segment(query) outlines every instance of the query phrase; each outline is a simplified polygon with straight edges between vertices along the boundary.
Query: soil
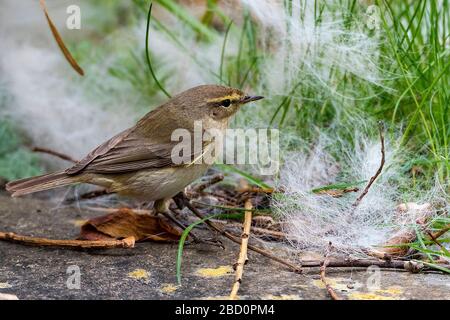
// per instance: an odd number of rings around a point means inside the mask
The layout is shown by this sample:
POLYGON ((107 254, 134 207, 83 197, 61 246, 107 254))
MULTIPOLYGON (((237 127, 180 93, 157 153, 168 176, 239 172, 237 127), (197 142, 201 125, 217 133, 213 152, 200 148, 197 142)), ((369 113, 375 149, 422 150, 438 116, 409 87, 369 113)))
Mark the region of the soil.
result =
MULTIPOLYGON (((229 295, 234 279, 233 265, 237 259, 239 247, 224 239, 225 249, 203 244, 187 245, 183 253, 182 284, 178 286, 176 280, 176 266, 177 244, 139 243, 133 249, 75 250, 26 246, 0 240, 0 298, 12 294, 21 299, 206 299, 225 298, 229 295)), ((331 284, 339 296, 346 299, 450 299, 450 276, 438 273, 412 274, 408 272, 358 269, 329 269, 327 273, 331 284)), ((73 239, 77 237, 80 224, 85 220, 102 214, 74 206, 63 206, 44 200, 31 197, 12 199, 4 193, 0 193, 0 231, 58 239, 73 239)), ((276 263, 250 251, 249 261, 244 270, 243 280, 239 294, 240 299, 330 299, 320 280, 318 269, 308 270, 301 274, 295 274, 276 263)))

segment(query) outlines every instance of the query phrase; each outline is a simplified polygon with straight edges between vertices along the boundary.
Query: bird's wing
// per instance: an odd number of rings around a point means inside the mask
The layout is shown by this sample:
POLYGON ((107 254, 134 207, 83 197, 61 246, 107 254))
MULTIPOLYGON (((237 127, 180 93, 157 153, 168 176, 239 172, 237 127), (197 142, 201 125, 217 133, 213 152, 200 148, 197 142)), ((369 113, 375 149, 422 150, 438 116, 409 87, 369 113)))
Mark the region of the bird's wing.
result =
MULTIPOLYGON (((66 174, 73 175, 81 173, 98 173, 103 174, 132 172, 143 169, 169 167, 178 165, 173 163, 171 155, 174 146, 180 142, 175 141, 163 142, 159 141, 155 141, 148 137, 143 137, 131 128, 115 136, 98 147, 72 167, 66 170, 66 174)), ((188 158, 193 160, 198 158, 202 154, 195 154, 193 151, 188 158)))
POLYGON ((135 128, 130 128, 123 131, 100 145, 88 154, 86 157, 79 161, 73 166, 65 170, 65 173, 69 175, 74 175, 79 173, 85 169, 91 163, 98 158, 106 154, 113 148, 120 143, 123 139, 129 135, 129 133, 135 128))

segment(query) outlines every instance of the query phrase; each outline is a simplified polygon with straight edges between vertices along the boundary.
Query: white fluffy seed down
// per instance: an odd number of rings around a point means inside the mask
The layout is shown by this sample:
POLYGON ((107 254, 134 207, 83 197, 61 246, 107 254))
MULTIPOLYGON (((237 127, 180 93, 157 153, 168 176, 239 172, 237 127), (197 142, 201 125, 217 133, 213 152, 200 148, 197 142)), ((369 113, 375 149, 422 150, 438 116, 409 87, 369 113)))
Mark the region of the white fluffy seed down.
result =
POLYGON ((382 172, 358 207, 354 209, 352 205, 359 193, 348 193, 336 199, 330 195, 312 193, 313 189, 338 182, 351 182, 366 181, 358 186, 362 190, 379 167, 381 157, 379 141, 369 140, 356 132, 359 137, 356 147, 349 147, 346 153, 350 156, 337 162, 327 151, 339 142, 339 137, 323 137, 308 151, 290 154, 281 171, 281 176, 278 186, 286 192, 274 201, 274 209, 285 222, 285 231, 291 244, 296 248, 326 250, 330 241, 338 252, 364 255, 365 249, 384 243, 397 232, 413 226, 424 214, 424 209, 429 217, 435 216, 439 207, 450 207, 443 188, 439 185, 421 196, 413 198, 415 205, 403 204, 405 195, 400 193, 398 182, 402 174, 400 166, 401 155, 394 153, 394 149, 388 142, 386 146, 386 163, 382 172), (403 207, 407 208, 399 213, 403 207))

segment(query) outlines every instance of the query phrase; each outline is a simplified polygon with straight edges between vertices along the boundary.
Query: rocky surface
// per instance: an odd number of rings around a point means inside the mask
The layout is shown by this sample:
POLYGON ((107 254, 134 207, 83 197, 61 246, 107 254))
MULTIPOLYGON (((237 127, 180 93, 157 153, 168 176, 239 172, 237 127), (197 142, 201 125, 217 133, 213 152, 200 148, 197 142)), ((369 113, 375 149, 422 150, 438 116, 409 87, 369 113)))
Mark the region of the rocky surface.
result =
MULTIPOLYGON (((88 250, 75 250, 33 247, 0 241, 0 299, 16 296, 20 299, 210 299, 228 296, 234 279, 232 267, 238 255, 238 246, 224 240, 225 249, 199 244, 190 245, 185 248, 182 269, 182 286, 177 286, 175 266, 177 250, 177 244, 139 243, 132 249, 88 250)), ((357 299, 450 299, 450 277, 438 273, 412 274, 405 272, 383 271, 376 273, 364 269, 329 270, 327 274, 338 295, 344 298, 357 299)), ((0 194, 0 231, 51 238, 72 239, 78 235, 80 223, 100 213, 74 207, 64 207, 30 197, 11 200, 6 194, 0 194)), ((241 299, 329 299, 318 275, 318 270, 309 270, 302 275, 294 274, 276 263, 254 253, 249 252, 250 260, 245 269, 243 282, 239 293, 241 299)))

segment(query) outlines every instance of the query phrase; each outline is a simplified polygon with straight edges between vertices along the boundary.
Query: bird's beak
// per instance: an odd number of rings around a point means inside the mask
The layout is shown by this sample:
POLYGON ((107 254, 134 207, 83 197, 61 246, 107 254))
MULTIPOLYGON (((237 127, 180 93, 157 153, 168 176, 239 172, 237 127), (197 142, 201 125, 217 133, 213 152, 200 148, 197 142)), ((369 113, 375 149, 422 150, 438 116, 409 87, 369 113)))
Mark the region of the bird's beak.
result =
POLYGON ((245 96, 241 99, 240 104, 244 104, 254 101, 260 100, 264 98, 263 96, 245 96))

